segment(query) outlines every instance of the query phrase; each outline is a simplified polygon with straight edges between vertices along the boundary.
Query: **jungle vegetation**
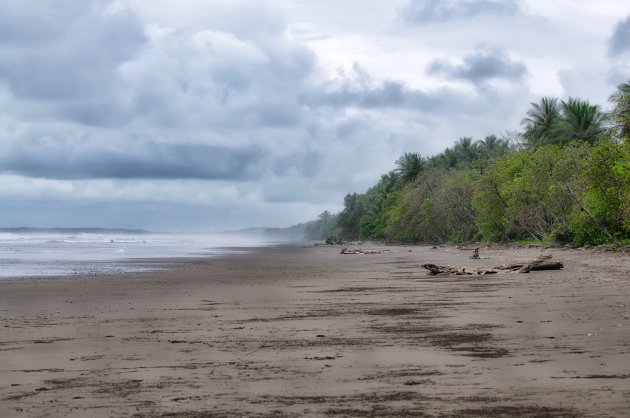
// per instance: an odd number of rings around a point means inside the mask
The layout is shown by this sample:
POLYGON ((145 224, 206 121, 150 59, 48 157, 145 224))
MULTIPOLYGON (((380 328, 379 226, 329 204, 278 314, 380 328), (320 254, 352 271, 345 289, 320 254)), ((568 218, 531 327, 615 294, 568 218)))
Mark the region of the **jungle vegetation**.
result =
POLYGON ((374 240, 397 243, 435 243, 485 241, 491 242, 538 241, 576 245, 630 244, 630 82, 619 85, 610 98, 611 111, 605 112, 599 106, 577 98, 565 100, 545 96, 537 103, 532 103, 521 123, 522 131, 506 133, 500 137, 491 135, 479 140, 464 136, 439 154, 428 157, 416 152, 405 153, 397 160, 395 169, 385 174, 364 193, 349 193, 344 200, 344 208, 339 214, 323 213, 305 229, 308 238, 319 239, 334 235, 350 240, 374 240))

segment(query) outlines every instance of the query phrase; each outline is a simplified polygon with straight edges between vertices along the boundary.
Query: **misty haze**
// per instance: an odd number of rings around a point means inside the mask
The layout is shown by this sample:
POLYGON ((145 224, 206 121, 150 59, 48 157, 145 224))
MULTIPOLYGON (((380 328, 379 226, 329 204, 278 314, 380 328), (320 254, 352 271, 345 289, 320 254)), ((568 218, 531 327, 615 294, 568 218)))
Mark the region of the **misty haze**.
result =
POLYGON ((630 121, 630 3, 617 0, 180 0, 3 0, 0 9, 0 417, 583 417, 627 417, 630 410, 630 121))

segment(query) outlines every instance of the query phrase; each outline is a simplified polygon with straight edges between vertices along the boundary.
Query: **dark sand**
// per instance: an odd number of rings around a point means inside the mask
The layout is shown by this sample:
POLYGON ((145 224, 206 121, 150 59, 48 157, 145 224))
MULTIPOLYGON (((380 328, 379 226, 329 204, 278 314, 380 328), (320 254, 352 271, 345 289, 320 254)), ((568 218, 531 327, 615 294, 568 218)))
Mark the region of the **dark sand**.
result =
POLYGON ((392 247, 390 253, 367 255, 339 255, 339 247, 261 248, 250 254, 178 262, 174 271, 94 277, 0 282, 0 416, 70 416, 75 417, 114 416, 222 417, 227 416, 374 416, 517 417, 630 416, 630 256, 626 253, 609 253, 592 250, 546 250, 567 264, 563 271, 459 277, 429 277, 419 266, 424 263, 481 266, 534 259, 541 249, 481 249, 482 260, 468 260, 469 252, 452 248, 392 247))

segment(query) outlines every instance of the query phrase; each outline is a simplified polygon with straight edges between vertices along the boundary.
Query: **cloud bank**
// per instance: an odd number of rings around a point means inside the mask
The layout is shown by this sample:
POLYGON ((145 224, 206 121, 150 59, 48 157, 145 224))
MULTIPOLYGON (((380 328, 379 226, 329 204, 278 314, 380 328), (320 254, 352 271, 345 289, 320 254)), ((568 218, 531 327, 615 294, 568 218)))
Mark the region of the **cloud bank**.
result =
POLYGON ((609 42, 609 51, 612 56, 617 56, 621 55, 625 53, 630 53, 630 14, 625 19, 621 20, 615 27, 609 42))
POLYGON ((410 0, 408 4, 402 9, 402 16, 405 21, 412 24, 422 24, 438 23, 471 18, 483 15, 495 15, 502 16, 513 15, 519 12, 519 2, 516 0, 410 0))
MULTIPOLYGON (((346 193, 365 190, 405 152, 436 153, 466 134, 478 138, 516 128, 529 103, 554 86, 560 95, 573 93, 567 80, 581 80, 579 70, 585 52, 571 46, 551 53, 546 50, 546 30, 532 8, 515 1, 470 0, 466 1, 397 0, 374 8, 355 0, 338 7, 335 2, 215 0, 191 0, 175 3, 165 0, 44 0, 36 2, 9 0, 0 3, 0 194, 0 226, 120 226, 153 229, 219 229, 257 225, 281 226, 312 219, 322 210, 338 210, 346 193), (505 16, 519 28, 531 27, 542 32, 523 43, 506 31, 505 16)), ((623 68, 629 22, 625 18, 600 41, 611 53, 592 51, 589 56, 610 57, 611 62, 590 62, 590 79, 623 68)))
POLYGON ((522 80, 527 72, 527 66, 522 62, 512 61, 504 50, 494 48, 478 50, 471 54, 467 55, 459 62, 454 62, 447 60, 433 60, 427 69, 428 74, 444 76, 448 78, 468 81, 476 85, 482 84, 490 80, 501 79, 513 82, 522 80))

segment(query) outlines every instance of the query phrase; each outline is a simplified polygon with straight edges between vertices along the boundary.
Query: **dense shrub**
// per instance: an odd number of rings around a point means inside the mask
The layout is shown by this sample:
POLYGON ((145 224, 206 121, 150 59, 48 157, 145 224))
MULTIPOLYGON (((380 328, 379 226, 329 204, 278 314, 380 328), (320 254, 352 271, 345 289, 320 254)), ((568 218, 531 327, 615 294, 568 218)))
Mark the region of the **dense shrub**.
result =
POLYGON ((420 242, 429 243, 485 240, 499 242, 529 240, 576 244, 630 243, 630 140, 627 136, 630 107, 630 86, 626 83, 610 98, 616 107, 608 114, 601 112, 598 107, 576 98, 563 102, 553 98, 544 98, 540 104, 534 104, 523 121, 526 130, 521 134, 510 135, 510 139, 500 139, 493 135, 476 142, 469 137, 460 138, 454 145, 438 155, 426 159, 417 153, 405 153, 397 162, 397 169, 381 177, 378 183, 362 194, 348 194, 344 201, 344 210, 336 216, 329 214, 320 218, 320 230, 339 232, 345 239, 380 240, 395 242, 420 242))

